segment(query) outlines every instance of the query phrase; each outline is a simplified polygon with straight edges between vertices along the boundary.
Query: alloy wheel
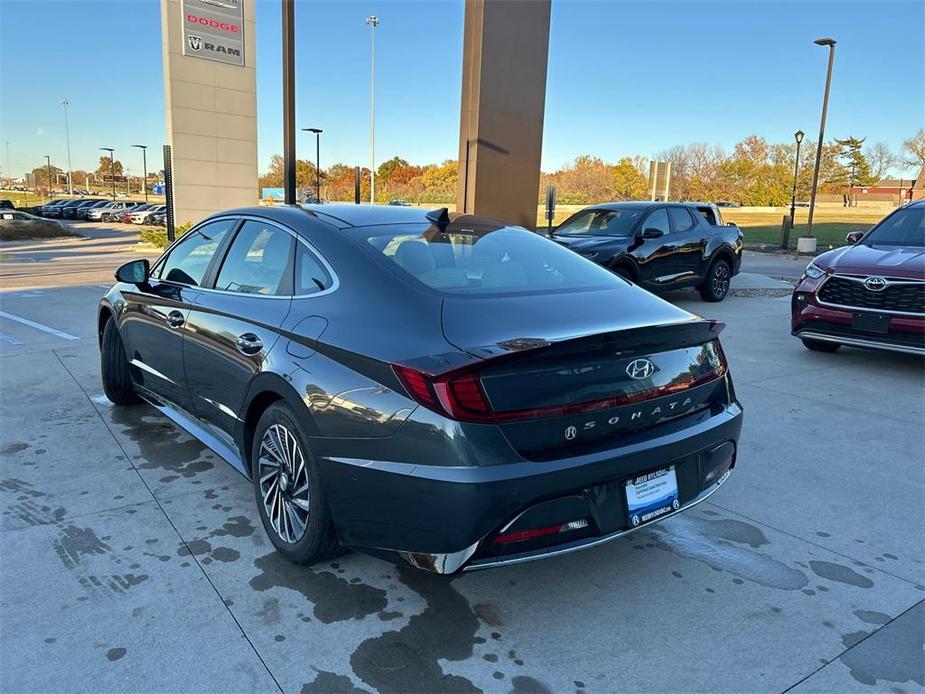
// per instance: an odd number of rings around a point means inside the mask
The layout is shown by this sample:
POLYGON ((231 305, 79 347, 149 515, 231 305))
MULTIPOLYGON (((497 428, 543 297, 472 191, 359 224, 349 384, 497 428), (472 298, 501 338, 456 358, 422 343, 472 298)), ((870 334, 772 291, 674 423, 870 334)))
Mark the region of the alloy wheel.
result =
POLYGON ((717 296, 724 296, 728 290, 729 284, 729 269, 724 263, 720 263, 715 267, 712 280, 714 292, 717 296))
POLYGON ((294 544, 302 538, 307 526, 310 507, 309 496, 309 485, 304 455, 295 436, 284 425, 274 424, 265 432, 261 441, 258 463, 259 486, 267 517, 278 536, 287 543, 294 544))

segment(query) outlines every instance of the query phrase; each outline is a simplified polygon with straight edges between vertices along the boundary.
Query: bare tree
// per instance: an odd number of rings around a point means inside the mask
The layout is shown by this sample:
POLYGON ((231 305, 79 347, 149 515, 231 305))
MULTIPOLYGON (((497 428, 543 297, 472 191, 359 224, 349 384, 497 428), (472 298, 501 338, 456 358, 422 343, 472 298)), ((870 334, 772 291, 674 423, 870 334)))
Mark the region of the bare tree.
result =
POLYGON ((925 129, 919 129, 917 133, 912 137, 904 141, 904 152, 905 156, 903 162, 910 167, 925 167, 925 129))
POLYGON ((866 148, 865 155, 869 163, 871 173, 878 181, 884 179, 891 170, 901 163, 900 157, 893 153, 885 143, 879 142, 866 148))

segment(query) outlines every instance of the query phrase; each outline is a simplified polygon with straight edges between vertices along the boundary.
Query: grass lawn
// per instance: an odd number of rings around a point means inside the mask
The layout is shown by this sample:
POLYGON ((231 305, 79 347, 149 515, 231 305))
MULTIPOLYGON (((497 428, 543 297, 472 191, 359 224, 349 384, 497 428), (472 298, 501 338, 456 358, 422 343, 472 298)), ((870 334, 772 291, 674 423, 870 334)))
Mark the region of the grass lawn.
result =
MULTIPOLYGON (((886 212, 856 208, 817 208, 814 215, 813 234, 818 240, 818 247, 820 251, 845 245, 845 235, 851 231, 868 229, 885 216, 886 212)), ((784 211, 777 212, 753 211, 746 208, 723 209, 724 220, 736 223, 744 233, 746 246, 755 248, 764 245, 776 246, 779 242, 781 221, 784 211)), ((795 227, 790 233, 789 248, 795 249, 797 238, 805 234, 808 212, 807 208, 799 208, 796 213, 795 227)))

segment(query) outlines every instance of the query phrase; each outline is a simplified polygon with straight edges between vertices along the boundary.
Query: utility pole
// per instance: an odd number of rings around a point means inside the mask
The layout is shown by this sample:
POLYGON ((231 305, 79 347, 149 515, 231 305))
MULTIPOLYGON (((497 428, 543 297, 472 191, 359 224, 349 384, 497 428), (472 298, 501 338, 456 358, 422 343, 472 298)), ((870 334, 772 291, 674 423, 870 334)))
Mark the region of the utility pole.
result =
POLYGON ((282 0, 282 54, 283 80, 283 157, 284 161, 283 180, 285 205, 296 205, 296 182, 297 174, 295 136, 295 95, 294 0, 282 0))
POLYGON ((380 20, 377 16, 370 16, 366 18, 366 22, 371 28, 371 53, 370 104, 370 168, 371 172, 370 191, 370 204, 375 204, 375 121, 374 92, 375 76, 375 29, 380 20))
POLYGON ((819 172, 824 141, 824 136, 828 103, 834 60, 836 40, 831 38, 821 38, 814 41, 815 44, 829 47, 827 74, 821 115, 820 130, 815 163, 807 228, 807 238, 813 238, 812 229, 817 190, 819 172))
POLYGON ((69 136, 69 132, 68 111, 69 103, 67 99, 63 99, 61 103, 64 109, 66 136, 66 146, 68 170, 67 175, 69 193, 73 198, 73 190, 72 171, 70 147, 69 136))
POLYGON ((45 154, 46 162, 47 186, 49 200, 51 197, 51 190, 52 186, 51 181, 51 175, 50 156, 45 154))
POLYGON ((146 204, 148 201, 147 177, 146 160, 146 152, 147 146, 140 144, 135 144, 131 146, 142 150, 143 156, 143 181, 144 197, 146 204))

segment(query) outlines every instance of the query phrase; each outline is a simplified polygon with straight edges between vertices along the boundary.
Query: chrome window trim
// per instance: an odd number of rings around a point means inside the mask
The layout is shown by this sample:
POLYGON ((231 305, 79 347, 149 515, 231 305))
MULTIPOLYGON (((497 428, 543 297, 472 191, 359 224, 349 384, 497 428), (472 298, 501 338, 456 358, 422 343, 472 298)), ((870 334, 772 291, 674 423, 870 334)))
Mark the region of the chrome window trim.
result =
POLYGON ((167 248, 152 269, 152 273, 185 236, 196 231, 207 223, 229 220, 233 222, 244 221, 254 221, 271 225, 286 232, 295 238, 297 242, 301 242, 319 261, 329 274, 332 280, 331 286, 321 291, 309 294, 264 295, 230 291, 185 284, 157 278, 159 282, 171 285, 200 291, 241 297, 242 296, 264 299, 288 300, 313 298, 329 294, 337 290, 340 284, 339 277, 325 257, 308 241, 298 233, 288 227, 273 220, 253 215, 229 215, 218 217, 211 217, 191 229, 167 248))
MULTIPOLYGON (((824 301, 819 298, 819 292, 832 277, 853 281, 862 284, 870 277, 879 277, 879 275, 869 275, 865 276, 845 275, 836 274, 827 276, 816 289, 814 293, 819 306, 843 309, 847 309, 860 312, 867 312, 902 316, 921 317, 925 316, 925 312, 908 312, 837 304, 824 301)), ((915 280, 903 280, 884 278, 886 284, 884 288, 895 285, 910 285, 925 284, 925 281, 915 280)))

